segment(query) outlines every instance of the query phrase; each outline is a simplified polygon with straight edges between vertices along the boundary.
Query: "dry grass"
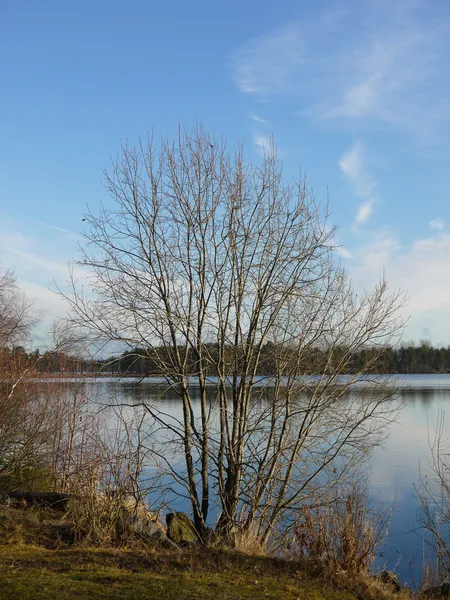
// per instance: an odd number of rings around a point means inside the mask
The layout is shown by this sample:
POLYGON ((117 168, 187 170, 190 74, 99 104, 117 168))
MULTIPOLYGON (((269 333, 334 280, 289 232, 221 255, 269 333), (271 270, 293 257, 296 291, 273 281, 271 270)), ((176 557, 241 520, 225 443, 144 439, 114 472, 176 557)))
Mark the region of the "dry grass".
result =
POLYGON ((283 600, 344 600, 394 599, 399 597, 391 595, 374 586, 363 585, 338 587, 320 579, 314 578, 297 563, 261 557, 253 557, 235 552, 213 551, 190 551, 174 554, 160 551, 112 550, 91 549, 51 550, 26 546, 0 547, 0 600, 14 598, 26 600, 46 600, 57 597, 62 600, 77 598, 136 600, 176 600, 212 599, 217 600, 260 599, 283 600))
POLYGON ((234 542, 234 549, 239 552, 249 555, 254 556, 262 556, 266 554, 266 547, 262 543, 260 538, 257 534, 250 530, 245 532, 240 531, 236 532, 233 542, 234 542))
POLYGON ((378 546, 386 534, 388 518, 370 511, 364 493, 354 489, 345 497, 316 508, 305 506, 301 512, 301 516, 297 521, 292 540, 291 551, 321 566, 332 573, 342 571, 347 574, 357 577, 368 571, 378 546))
POLYGON ((259 600, 264 599, 283 600, 390 600, 409 597, 406 593, 397 595, 372 577, 352 577, 342 571, 332 578, 303 559, 283 560, 264 556, 250 541, 242 539, 238 542, 245 551, 197 548, 177 552, 148 548, 137 544, 127 548, 96 548, 80 547, 77 543, 68 516, 56 511, 40 508, 18 508, 0 506, 0 600, 14 598, 26 600, 88 598, 96 600, 110 599, 131 600, 170 599, 259 600))
POLYGON ((20 509, 15 506, 0 506, 0 545, 31 545, 51 549, 66 547, 73 545, 75 537, 72 525, 65 515, 58 511, 33 507, 20 509))
MULTIPOLYGON (((108 500, 98 502, 98 506, 91 506, 96 509, 86 513, 86 499, 81 502, 70 500, 68 513, 41 507, 26 506, 26 503, 16 502, 10 505, 0 505, 0 545, 15 545, 20 544, 38 546, 49 549, 55 549, 75 546, 94 547, 143 547, 147 546, 139 535, 130 528, 130 507, 115 504, 111 505, 108 500)), ((148 519, 154 519, 154 515, 148 511, 148 519)))

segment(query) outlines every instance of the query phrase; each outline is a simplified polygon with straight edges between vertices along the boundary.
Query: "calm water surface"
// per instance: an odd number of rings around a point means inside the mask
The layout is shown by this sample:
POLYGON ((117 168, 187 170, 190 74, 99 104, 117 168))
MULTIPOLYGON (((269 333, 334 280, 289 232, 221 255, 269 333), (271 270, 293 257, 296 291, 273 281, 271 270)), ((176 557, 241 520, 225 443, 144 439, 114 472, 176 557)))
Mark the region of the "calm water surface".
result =
POLYGON ((450 432, 450 375, 413 375, 402 377, 406 387, 400 391, 405 402, 397 422, 390 425, 384 446, 375 450, 370 460, 370 486, 372 495, 394 505, 388 537, 377 560, 378 566, 386 566, 390 569, 396 571, 403 583, 411 583, 411 578, 418 580, 421 575, 424 554, 428 551, 421 538, 422 532, 418 523, 418 511, 419 507, 417 490, 423 481, 432 486, 434 479, 431 464, 431 446, 437 431, 440 418, 444 417, 443 437, 448 439, 450 432))
MULTIPOLYGON (((370 460, 370 490, 372 497, 394 507, 389 533, 377 559, 377 567, 386 567, 396 572, 403 583, 411 583, 411 579, 419 579, 422 568, 424 545, 418 531, 417 513, 419 505, 416 490, 421 480, 432 479, 430 443, 433 439, 440 415, 448 412, 444 430, 444 437, 449 437, 450 429, 450 375, 407 375, 399 377, 402 383, 401 395, 404 403, 397 421, 389 426, 387 438, 383 446, 376 449, 370 460)), ((149 380, 138 383, 128 380, 90 380, 86 382, 86 393, 92 385, 104 400, 114 394, 118 400, 134 401, 138 400, 157 401, 165 412, 175 417, 181 417, 182 413, 178 398, 166 394, 162 400, 159 386, 149 380)), ((182 502, 175 509, 190 509, 182 502)))

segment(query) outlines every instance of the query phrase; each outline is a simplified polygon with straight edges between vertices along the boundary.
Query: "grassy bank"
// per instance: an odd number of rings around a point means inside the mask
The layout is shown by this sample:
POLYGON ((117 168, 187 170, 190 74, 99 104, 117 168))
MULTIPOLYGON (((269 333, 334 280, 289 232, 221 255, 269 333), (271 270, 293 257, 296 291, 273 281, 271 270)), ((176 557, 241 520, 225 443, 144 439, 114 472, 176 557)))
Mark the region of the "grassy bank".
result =
POLYGON ((296 600, 357 600, 407 598, 408 594, 395 595, 389 588, 383 587, 372 578, 351 579, 344 573, 329 575, 298 561, 289 561, 228 550, 200 548, 174 551, 138 546, 123 548, 90 548, 78 546, 71 532, 71 527, 65 515, 56 511, 34 508, 14 508, 3 506, 0 517, 0 599, 47 600, 54 598, 65 600, 77 598, 135 600, 249 599, 296 600))
POLYGON ((174 554, 169 552, 115 549, 72 549, 50 550, 39 547, 18 545, 0 546, 0 599, 47 600, 53 598, 64 600, 79 598, 96 599, 147 600, 151 599, 168 600, 220 599, 227 600, 247 599, 298 600, 358 600, 380 598, 406 598, 382 590, 374 584, 341 580, 340 584, 332 583, 303 569, 296 563, 223 551, 186 551, 174 554))

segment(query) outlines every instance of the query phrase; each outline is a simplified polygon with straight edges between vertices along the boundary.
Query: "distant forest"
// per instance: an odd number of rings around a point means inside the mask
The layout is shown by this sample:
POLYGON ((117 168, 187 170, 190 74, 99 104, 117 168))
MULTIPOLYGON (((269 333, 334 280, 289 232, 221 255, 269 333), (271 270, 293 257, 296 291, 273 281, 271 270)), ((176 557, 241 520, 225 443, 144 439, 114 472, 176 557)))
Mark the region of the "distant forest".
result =
MULTIPOLYGON (((42 354, 37 350, 28 354, 23 347, 17 347, 10 351, 6 351, 13 354, 16 361, 31 361, 38 372, 61 374, 104 374, 146 376, 159 374, 158 363, 165 358, 166 351, 162 349, 152 349, 153 358, 146 349, 138 348, 124 352, 122 355, 101 360, 86 359, 59 352, 47 352, 42 354), (156 361, 155 352, 159 355, 156 361)), ((400 346, 396 348, 386 347, 378 357, 380 349, 366 349, 352 355, 345 363, 344 373, 358 372, 369 359, 373 362, 369 372, 378 373, 421 374, 432 373, 450 373, 450 346, 437 348, 425 342, 418 345, 400 346)), ((262 348, 259 371, 259 375, 273 375, 276 370, 274 346, 269 343, 262 348)), ((323 371, 324 353, 314 350, 302 359, 305 374, 311 374, 323 371)), ((207 350, 213 358, 215 349, 212 344, 207 350)), ((340 360, 339 351, 334 349, 334 360, 340 360)), ((190 362, 192 374, 196 371, 194 359, 190 362)), ((212 376, 216 374, 212 365, 208 374, 212 376)))

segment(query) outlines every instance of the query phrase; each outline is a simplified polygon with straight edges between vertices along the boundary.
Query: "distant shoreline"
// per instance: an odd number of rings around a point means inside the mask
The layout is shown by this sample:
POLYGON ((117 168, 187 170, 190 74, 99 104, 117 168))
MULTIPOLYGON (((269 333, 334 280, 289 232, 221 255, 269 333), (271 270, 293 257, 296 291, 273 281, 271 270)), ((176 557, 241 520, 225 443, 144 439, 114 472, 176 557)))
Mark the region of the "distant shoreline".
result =
MULTIPOLYGON (((164 374, 153 373, 148 375, 132 373, 110 373, 106 372, 92 373, 86 373, 68 372, 64 373, 56 372, 44 372, 35 374, 29 378, 36 379, 63 379, 86 378, 113 378, 122 379, 126 378, 133 379, 141 379, 164 378, 164 374)), ((450 375, 450 371, 444 372, 418 372, 410 373, 403 372, 377 373, 368 373, 361 375, 361 377, 382 376, 393 375, 398 376, 402 375, 407 376, 412 376, 416 375, 425 376, 445 376, 450 375)), ((259 378, 269 378, 273 376, 269 374, 256 375, 259 378)), ((354 373, 343 373, 344 376, 352 376, 357 375, 354 373)), ((208 375, 207 380, 217 376, 212 375, 208 375)), ((306 377, 315 377, 310 375, 306 375, 306 377)), ((193 374, 189 377, 195 377, 193 374)))

